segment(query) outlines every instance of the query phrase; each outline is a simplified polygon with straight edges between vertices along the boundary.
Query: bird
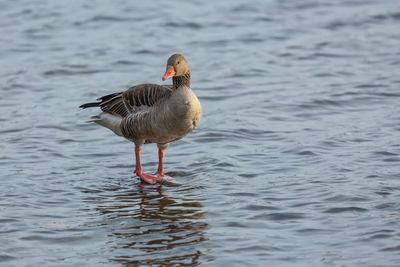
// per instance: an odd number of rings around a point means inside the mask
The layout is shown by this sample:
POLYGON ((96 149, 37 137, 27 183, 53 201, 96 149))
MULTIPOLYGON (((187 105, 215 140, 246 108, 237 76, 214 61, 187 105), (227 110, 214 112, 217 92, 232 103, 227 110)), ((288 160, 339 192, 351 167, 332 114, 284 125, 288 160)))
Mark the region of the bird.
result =
POLYGON ((162 181, 166 176, 164 173, 164 159, 166 150, 171 142, 178 140, 182 138, 199 126, 202 115, 202 108, 199 99, 191 88, 191 70, 187 61, 183 55, 178 53, 170 56, 167 61, 166 70, 162 78, 163 81, 172 78, 172 85, 163 85, 147 83, 132 86, 125 91, 109 94, 98 98, 96 102, 85 103, 79 107, 83 109, 95 107, 100 108, 101 113, 95 116, 92 116, 90 121, 109 129, 117 135, 129 140, 135 144, 135 166, 134 173, 144 182, 148 184, 155 184, 162 181), (157 144, 158 150, 158 167, 157 171, 154 175, 146 173, 143 169, 141 162, 142 144, 157 144))

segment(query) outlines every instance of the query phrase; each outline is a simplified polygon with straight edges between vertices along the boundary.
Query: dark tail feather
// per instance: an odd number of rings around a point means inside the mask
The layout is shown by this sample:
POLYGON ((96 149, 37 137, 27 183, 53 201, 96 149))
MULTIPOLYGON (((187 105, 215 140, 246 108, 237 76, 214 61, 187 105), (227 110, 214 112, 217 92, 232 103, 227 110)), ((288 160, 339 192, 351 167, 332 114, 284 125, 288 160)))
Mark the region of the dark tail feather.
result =
POLYGON ((101 102, 94 102, 90 103, 86 103, 78 107, 84 109, 92 107, 99 107, 101 102))
POLYGON ((116 96, 120 95, 121 94, 123 93, 121 92, 117 93, 115 93, 103 96, 97 99, 98 100, 102 102, 104 102, 113 98, 116 96))
POLYGON ((84 109, 92 107, 97 107, 101 106, 101 104, 123 93, 121 92, 117 93, 115 93, 104 96, 97 99, 100 102, 96 102, 86 103, 78 107, 84 109))

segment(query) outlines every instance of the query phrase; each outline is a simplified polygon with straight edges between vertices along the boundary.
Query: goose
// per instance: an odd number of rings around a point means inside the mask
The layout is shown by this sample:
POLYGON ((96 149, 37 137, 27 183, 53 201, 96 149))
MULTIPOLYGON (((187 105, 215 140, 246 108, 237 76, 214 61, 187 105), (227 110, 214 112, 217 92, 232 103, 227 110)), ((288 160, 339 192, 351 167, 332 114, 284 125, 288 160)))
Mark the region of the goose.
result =
POLYGON ((172 78, 172 85, 142 84, 133 86, 124 91, 103 96, 97 99, 98 102, 92 102, 81 105, 80 108, 84 109, 94 107, 98 107, 102 110, 99 115, 91 117, 90 121, 98 124, 111 130, 117 135, 129 140, 135 144, 135 168, 134 173, 144 182, 150 184, 154 184, 161 181, 166 177, 164 174, 164 158, 166 150, 170 143, 180 139, 199 126, 202 114, 202 110, 200 102, 191 88, 191 71, 187 60, 180 54, 173 54, 168 59, 165 73, 162 77, 163 81, 172 78), (152 175, 144 172, 141 163, 141 146, 145 144, 153 144, 158 145, 158 168, 156 174, 152 175))

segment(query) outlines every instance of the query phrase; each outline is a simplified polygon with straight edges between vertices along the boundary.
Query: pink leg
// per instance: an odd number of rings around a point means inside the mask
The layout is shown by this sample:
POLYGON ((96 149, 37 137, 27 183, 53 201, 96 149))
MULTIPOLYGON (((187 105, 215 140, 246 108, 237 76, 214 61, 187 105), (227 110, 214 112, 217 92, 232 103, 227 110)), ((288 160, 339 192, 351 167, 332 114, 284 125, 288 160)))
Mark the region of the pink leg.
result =
POLYGON ((139 176, 141 180, 149 184, 154 184, 163 179, 161 178, 163 177, 147 174, 143 171, 141 163, 141 147, 142 146, 138 145, 134 147, 136 148, 135 149, 136 167, 135 172, 137 176, 139 176))
POLYGON ((159 148, 158 154, 159 156, 159 163, 157 173, 158 178, 161 179, 164 177, 163 163, 165 154, 165 150, 167 149, 164 148, 159 148))

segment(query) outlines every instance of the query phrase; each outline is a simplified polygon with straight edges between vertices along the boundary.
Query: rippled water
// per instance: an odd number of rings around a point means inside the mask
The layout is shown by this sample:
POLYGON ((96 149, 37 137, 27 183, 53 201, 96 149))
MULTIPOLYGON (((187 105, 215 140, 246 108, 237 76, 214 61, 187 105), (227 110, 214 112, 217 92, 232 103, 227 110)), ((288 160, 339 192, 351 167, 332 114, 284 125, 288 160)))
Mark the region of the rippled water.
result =
MULTIPOLYGON (((324 266, 400 266, 400 30, 400 4, 397 0, 379 1, 338 0, 334 1, 146 1, 19 1, 2 1, 0 12, 0 115, 0 266, 7 266, 324 266), (168 55, 181 51, 188 59, 192 67, 194 89, 203 104, 204 115, 201 127, 194 133, 170 146, 166 160, 166 172, 178 180, 178 185, 141 185, 133 173, 133 145, 115 136, 109 131, 85 122, 94 111, 79 111, 78 106, 97 97, 143 82, 160 82, 168 55)), ((156 146, 144 146, 144 167, 155 171, 157 162, 156 146)))

